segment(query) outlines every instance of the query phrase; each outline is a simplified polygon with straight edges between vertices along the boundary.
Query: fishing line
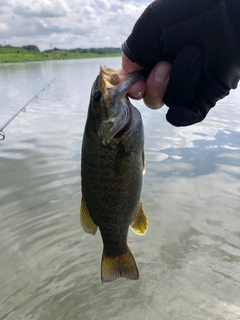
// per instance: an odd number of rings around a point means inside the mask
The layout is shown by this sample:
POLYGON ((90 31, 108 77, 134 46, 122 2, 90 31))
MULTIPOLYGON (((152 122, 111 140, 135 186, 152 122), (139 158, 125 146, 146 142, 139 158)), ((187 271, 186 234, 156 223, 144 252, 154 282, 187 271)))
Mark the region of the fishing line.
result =
POLYGON ((38 95, 42 92, 56 80, 55 78, 50 82, 43 88, 31 99, 18 111, 1 127, 0 128, 0 140, 4 140, 5 138, 5 134, 3 130, 13 121, 13 119, 17 117, 20 112, 26 112, 26 108, 34 99, 38 98, 38 95))

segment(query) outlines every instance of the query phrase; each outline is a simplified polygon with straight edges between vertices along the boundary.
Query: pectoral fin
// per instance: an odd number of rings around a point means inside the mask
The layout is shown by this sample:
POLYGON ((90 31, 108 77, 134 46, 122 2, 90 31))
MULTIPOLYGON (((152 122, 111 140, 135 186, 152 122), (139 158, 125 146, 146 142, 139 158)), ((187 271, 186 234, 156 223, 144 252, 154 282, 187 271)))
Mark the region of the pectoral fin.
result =
POLYGON ((131 227, 133 231, 137 234, 142 235, 146 233, 148 228, 148 223, 147 219, 145 215, 142 201, 141 200, 139 208, 132 223, 131 222, 131 227))
POLYGON ((143 176, 145 174, 146 170, 146 163, 145 158, 144 147, 142 150, 142 166, 143 176))
POLYGON ((84 196, 82 195, 81 205, 80 214, 80 220, 82 227, 84 231, 93 235, 95 235, 97 231, 97 227, 93 221, 89 213, 84 196))

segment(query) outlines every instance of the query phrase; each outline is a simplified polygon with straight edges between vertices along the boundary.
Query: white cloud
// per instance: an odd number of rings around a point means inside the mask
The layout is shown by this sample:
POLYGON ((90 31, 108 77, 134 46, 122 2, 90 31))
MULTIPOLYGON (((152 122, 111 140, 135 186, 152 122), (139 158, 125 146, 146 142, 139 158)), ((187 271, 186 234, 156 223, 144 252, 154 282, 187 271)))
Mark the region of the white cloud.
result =
POLYGON ((86 6, 84 8, 83 6, 82 13, 85 14, 85 13, 90 15, 95 13, 94 9, 92 7, 86 6))
POLYGON ((98 3, 99 7, 104 8, 102 9, 109 10, 111 7, 111 5, 109 1, 105 0, 97 0, 99 1, 95 1, 98 3))
POLYGON ((35 5, 31 7, 27 6, 26 4, 22 4, 18 6, 14 9, 14 13, 17 15, 24 17, 22 18, 35 17, 46 18, 66 16, 67 14, 67 9, 62 6, 54 6, 54 4, 50 4, 45 2, 44 5, 35 5))
POLYGON ((9 29, 6 23, 1 23, 0 21, 0 32, 6 32, 8 29, 9 31, 9 29))
POLYGON ((42 0, 27 0, 23 1, 15 0, 0 0, 0 44, 5 43, 15 45, 36 44, 41 50, 50 48, 50 43, 55 47, 69 48, 80 47, 97 47, 112 46, 119 47, 123 41, 127 38, 130 33, 135 22, 144 10, 152 1, 142 0, 126 1, 128 0, 42 0))
POLYGON ((25 1, 16 5, 14 9, 14 14, 24 17, 39 17, 46 18, 66 16, 69 11, 70 11, 68 6, 67 5, 64 0, 43 0, 39 1, 31 0, 26 1, 26 0, 25 1))

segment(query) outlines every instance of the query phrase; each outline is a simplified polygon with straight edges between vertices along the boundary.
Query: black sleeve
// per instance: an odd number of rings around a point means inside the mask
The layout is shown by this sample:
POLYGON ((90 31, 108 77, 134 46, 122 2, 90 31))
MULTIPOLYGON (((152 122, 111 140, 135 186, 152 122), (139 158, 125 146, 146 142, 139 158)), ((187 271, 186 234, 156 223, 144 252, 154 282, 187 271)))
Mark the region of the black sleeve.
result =
POLYGON ((175 125, 188 125, 203 120, 210 108, 214 106, 217 101, 227 95, 232 88, 236 88, 240 77, 240 1, 236 0, 156 0, 144 12, 135 25, 131 34, 122 47, 123 51, 129 59, 144 67, 143 75, 146 76, 157 62, 165 60, 172 64, 172 70, 169 85, 163 101, 170 109, 167 116, 168 121, 175 125))
POLYGON ((239 43, 240 41, 240 1, 238 0, 226 0, 227 7, 231 23, 232 23, 235 29, 236 35, 238 39, 239 43))

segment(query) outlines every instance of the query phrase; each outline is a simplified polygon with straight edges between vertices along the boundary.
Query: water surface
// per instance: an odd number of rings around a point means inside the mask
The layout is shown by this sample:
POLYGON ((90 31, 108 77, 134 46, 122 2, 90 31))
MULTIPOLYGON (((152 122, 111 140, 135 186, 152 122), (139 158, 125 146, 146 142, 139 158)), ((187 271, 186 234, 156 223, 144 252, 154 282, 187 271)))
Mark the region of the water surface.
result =
POLYGON ((0 126, 49 82, 56 77, 56 81, 28 106, 26 113, 22 113, 5 129, 6 139, 0 142, 0 298, 0 320, 76 319, 103 320, 134 319, 145 320, 177 320, 181 319, 202 320, 240 319, 240 167, 240 89, 236 90, 211 111, 204 122, 185 128, 174 128, 165 121, 166 108, 156 111, 149 110, 140 102, 134 103, 142 113, 145 130, 145 149, 147 164, 143 194, 145 210, 149 223, 149 231, 142 238, 129 231, 129 244, 139 267, 140 281, 134 282, 120 279, 107 286, 102 285, 100 279, 100 267, 102 248, 100 235, 90 236, 81 229, 79 221, 80 187, 80 151, 91 86, 98 72, 100 63, 118 69, 120 65, 120 58, 98 59, 10 64, 0 66, 0 126))

